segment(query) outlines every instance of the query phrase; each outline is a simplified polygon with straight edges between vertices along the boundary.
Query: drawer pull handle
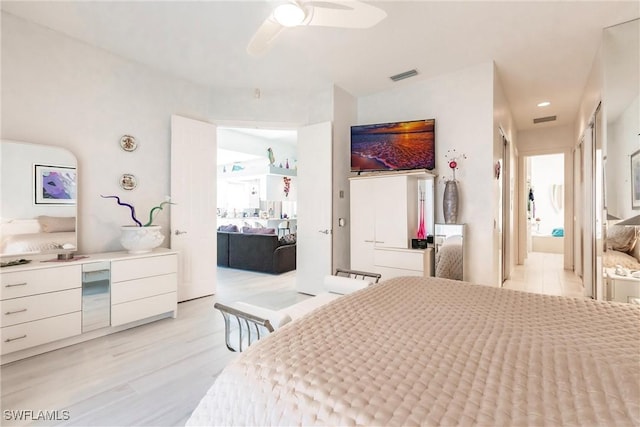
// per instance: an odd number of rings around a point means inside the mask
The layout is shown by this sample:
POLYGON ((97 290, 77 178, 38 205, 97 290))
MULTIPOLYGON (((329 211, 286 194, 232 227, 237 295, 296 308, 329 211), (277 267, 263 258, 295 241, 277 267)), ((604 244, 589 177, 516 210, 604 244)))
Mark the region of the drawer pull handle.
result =
POLYGON ((27 308, 22 309, 13 311, 9 311, 5 312, 5 315, 9 315, 19 313, 28 311, 27 310, 27 308))
POLYGON ((24 286, 27 285, 27 282, 22 282, 24 283, 8 284, 4 286, 7 288, 20 286, 24 286))
POLYGON ((13 338, 9 338, 5 339, 5 342, 9 342, 26 338, 27 336, 25 333, 24 335, 17 337, 13 338))

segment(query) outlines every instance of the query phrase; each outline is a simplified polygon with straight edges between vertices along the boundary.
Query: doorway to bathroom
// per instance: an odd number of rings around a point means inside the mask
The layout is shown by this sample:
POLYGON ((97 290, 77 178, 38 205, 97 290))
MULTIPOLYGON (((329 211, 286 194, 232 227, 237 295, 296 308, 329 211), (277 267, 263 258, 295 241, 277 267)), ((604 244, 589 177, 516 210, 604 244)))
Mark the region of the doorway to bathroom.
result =
POLYGON ((546 154, 542 155, 530 156, 525 159, 526 168, 527 216, 527 252, 536 252, 562 254, 564 250, 565 227, 564 222, 564 188, 564 154, 546 154))

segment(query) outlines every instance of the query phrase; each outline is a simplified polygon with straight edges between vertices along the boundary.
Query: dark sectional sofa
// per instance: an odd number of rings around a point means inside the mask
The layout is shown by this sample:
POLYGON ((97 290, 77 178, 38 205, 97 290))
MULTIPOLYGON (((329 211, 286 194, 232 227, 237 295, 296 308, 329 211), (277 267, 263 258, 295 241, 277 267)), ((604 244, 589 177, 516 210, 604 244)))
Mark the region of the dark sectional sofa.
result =
POLYGON ((274 274, 279 274, 296 269, 296 244, 281 245, 277 234, 252 234, 236 232, 217 231, 217 266, 264 272, 274 274))

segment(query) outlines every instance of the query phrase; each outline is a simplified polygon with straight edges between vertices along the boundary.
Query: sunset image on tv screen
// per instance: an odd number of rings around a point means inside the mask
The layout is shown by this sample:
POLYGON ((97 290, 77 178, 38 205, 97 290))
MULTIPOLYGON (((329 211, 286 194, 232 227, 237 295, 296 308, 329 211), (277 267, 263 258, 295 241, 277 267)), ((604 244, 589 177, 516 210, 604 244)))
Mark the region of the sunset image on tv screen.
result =
POLYGON ((352 171, 431 169, 435 169, 435 119, 381 124, 351 126, 351 167, 352 171))

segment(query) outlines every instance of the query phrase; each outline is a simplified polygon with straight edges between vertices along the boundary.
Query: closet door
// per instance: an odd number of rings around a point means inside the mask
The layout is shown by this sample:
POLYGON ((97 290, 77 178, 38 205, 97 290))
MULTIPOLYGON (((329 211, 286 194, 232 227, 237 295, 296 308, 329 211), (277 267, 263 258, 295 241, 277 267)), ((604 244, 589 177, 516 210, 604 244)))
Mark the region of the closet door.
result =
POLYGON ((409 204, 409 193, 408 178, 405 176, 390 176, 392 177, 377 178, 373 179, 375 187, 373 191, 378 198, 375 208, 375 243, 377 247, 392 248, 408 248, 409 243, 408 239, 410 218, 412 216, 408 210, 409 204))
POLYGON ((351 268, 363 271, 373 271, 373 252, 375 237, 376 200, 375 179, 355 179, 350 181, 350 192, 351 196, 350 200, 351 232, 351 268))

